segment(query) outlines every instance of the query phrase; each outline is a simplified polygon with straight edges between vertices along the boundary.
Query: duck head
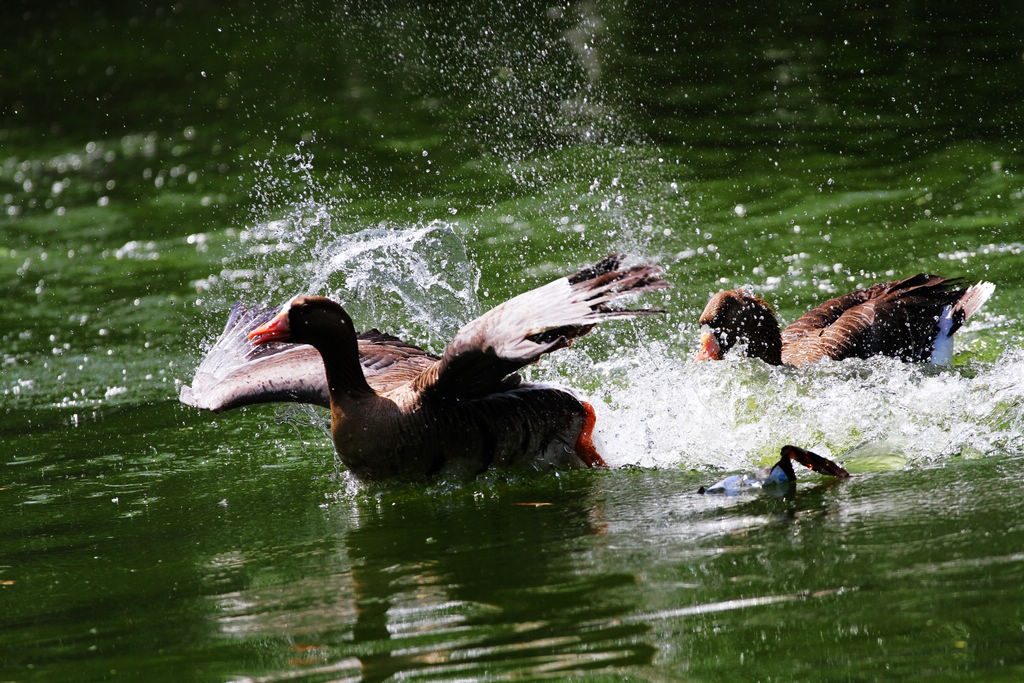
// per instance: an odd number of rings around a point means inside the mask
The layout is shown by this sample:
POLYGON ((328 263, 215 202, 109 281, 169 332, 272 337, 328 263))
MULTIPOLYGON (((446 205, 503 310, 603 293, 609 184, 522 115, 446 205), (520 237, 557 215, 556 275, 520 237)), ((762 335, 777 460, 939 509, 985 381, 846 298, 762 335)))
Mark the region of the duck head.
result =
POLYGON ((342 393, 372 394, 372 390, 367 383, 359 360, 358 343, 355 328, 350 317, 341 305, 327 298, 309 296, 295 298, 288 302, 274 318, 251 331, 248 336, 254 346, 275 342, 311 345, 319 352, 323 360, 333 407, 342 393))
POLYGON ((781 351, 782 345, 778 322, 770 306, 761 298, 746 290, 738 289, 719 292, 711 298, 698 320, 702 331, 701 345, 694 360, 719 360, 734 346, 744 346, 747 356, 759 358, 771 364, 781 365, 781 351))
POLYGON ((284 305, 279 313, 268 322, 251 331, 248 336, 254 346, 274 342, 280 342, 312 345, 318 349, 323 345, 336 342, 339 336, 355 336, 355 329, 350 317, 341 305, 325 297, 302 296, 294 298, 284 305))

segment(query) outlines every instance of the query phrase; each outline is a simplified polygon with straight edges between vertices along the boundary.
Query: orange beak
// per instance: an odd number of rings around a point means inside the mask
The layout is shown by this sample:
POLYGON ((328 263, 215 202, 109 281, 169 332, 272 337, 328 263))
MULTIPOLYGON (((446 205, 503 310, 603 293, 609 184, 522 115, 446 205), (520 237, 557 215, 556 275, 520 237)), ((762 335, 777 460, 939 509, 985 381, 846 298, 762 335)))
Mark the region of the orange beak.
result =
POLYGON ((723 354, 715 336, 711 331, 704 331, 701 337, 700 347, 693 361, 714 360, 722 360, 723 354))
POLYGON ((282 312, 265 324, 249 333, 248 337, 251 341, 253 345, 260 345, 272 342, 287 342, 290 337, 290 328, 288 324, 288 312, 282 312))

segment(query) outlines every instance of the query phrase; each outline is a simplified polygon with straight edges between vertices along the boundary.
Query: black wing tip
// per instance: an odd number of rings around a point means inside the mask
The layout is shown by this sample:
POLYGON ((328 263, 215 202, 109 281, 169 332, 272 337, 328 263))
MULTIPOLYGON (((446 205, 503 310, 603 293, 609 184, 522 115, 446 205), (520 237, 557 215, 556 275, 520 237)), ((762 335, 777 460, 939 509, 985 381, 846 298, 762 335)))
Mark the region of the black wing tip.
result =
POLYGON ((594 264, 578 271, 568 277, 569 283, 573 285, 590 280, 615 271, 620 267, 622 261, 626 256, 622 254, 613 253, 594 264))
POLYGON ((942 300, 953 306, 954 325, 950 333, 955 332, 964 321, 976 313, 991 296, 996 286, 992 282, 980 281, 970 285, 965 277, 955 277, 949 278, 927 273, 919 273, 908 278, 890 284, 889 291, 898 296, 915 295, 919 293, 932 300, 942 300))
POLYGON ((661 277, 662 269, 651 263, 640 263, 622 268, 623 254, 612 254, 591 266, 579 271, 566 279, 581 301, 588 303, 592 312, 600 315, 601 319, 616 317, 630 317, 666 313, 663 309, 649 307, 641 309, 623 308, 610 305, 611 301, 625 295, 635 295, 654 290, 670 288, 672 285, 661 277))
POLYGON ((622 263, 627 259, 627 255, 623 253, 612 253, 592 265, 583 268, 568 277, 570 283, 575 284, 620 271, 627 273, 642 271, 661 273, 661 269, 651 263, 640 263, 623 268, 622 263))
POLYGON ((406 344, 402 339, 389 333, 383 332, 374 327, 361 332, 356 335, 357 340, 361 340, 376 343, 393 343, 406 344))
MULTIPOLYGON (((953 292, 964 292, 973 288, 968 285, 968 279, 962 276, 948 277, 941 276, 933 273, 921 272, 903 279, 888 283, 882 283, 873 287, 882 287, 891 292, 908 293, 912 291, 927 291, 948 293, 953 292)), ((979 285, 985 283, 979 282, 979 285)))
POLYGON ((673 285, 661 277, 663 269, 651 263, 640 263, 626 267, 621 267, 625 254, 612 254, 600 261, 569 276, 566 280, 575 288, 587 290, 593 293, 591 299, 611 293, 615 296, 627 293, 637 293, 659 289, 669 288, 673 285))

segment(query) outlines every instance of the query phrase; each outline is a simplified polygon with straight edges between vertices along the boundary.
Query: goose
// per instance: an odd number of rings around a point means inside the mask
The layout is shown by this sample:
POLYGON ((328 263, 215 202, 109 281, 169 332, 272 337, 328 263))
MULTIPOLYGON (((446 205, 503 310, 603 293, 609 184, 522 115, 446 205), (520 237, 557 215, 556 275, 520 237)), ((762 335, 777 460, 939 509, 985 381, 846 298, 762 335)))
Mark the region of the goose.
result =
POLYGON ((807 313, 781 331, 773 310, 763 299, 744 289, 721 291, 712 297, 699 318, 703 338, 694 360, 721 359, 732 347, 743 346, 745 354, 773 365, 787 365, 799 368, 826 357, 836 360, 882 355, 913 362, 950 363, 953 352, 953 334, 981 307, 994 291, 994 284, 982 281, 966 288, 961 280, 920 273, 897 281, 879 283, 827 301, 807 313))
POLYGON ((220 338, 197 369, 192 386, 183 386, 179 398, 185 404, 216 411, 270 401, 296 401, 330 407, 332 437, 337 457, 358 480, 369 481, 478 473, 493 467, 561 468, 608 467, 591 442, 596 418, 592 407, 565 389, 523 381, 517 371, 548 353, 568 346, 602 321, 664 312, 659 309, 621 309, 608 305, 620 297, 668 287, 659 268, 648 263, 622 267, 623 255, 614 254, 588 267, 512 298, 461 327, 439 358, 376 329, 359 334, 343 305, 318 295, 294 297, 276 313, 236 305, 220 338))

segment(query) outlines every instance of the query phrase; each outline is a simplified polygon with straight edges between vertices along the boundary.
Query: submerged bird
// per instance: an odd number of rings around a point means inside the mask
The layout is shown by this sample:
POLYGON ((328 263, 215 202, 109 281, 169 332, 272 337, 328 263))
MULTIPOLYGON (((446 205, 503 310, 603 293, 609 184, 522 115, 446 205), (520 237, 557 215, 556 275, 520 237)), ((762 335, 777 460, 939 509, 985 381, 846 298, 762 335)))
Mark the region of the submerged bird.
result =
POLYGON ((236 306, 220 339, 198 368, 193 386, 181 389, 182 402, 215 411, 265 401, 297 401, 330 406, 332 438, 339 458, 358 479, 370 480, 454 473, 476 473, 495 466, 570 467, 607 466, 590 441, 595 419, 593 408, 563 389, 524 382, 516 371, 551 351, 566 347, 600 322, 617 317, 632 317, 661 311, 654 309, 632 310, 610 308, 609 303, 622 296, 667 287, 657 267, 645 264, 621 267, 622 255, 612 255, 589 267, 508 300, 460 328, 440 358, 374 330, 359 335, 343 306, 324 297, 296 297, 276 315, 236 306))
POLYGON ((709 487, 698 489, 698 493, 719 493, 734 495, 745 490, 762 488, 769 486, 795 482, 796 476, 791 461, 795 461, 813 471, 839 478, 847 478, 851 475, 843 468, 834 462, 815 453, 792 445, 782 446, 779 461, 774 465, 756 473, 732 475, 709 487))
POLYGON ((719 359, 734 346, 744 346, 746 355, 773 364, 800 367, 826 357, 836 360, 882 355, 905 360, 947 364, 952 360, 954 334, 972 314, 978 311, 994 290, 993 283, 983 282, 964 288, 961 279, 950 279, 922 273, 897 281, 876 284, 825 302, 804 315, 780 332, 778 322, 771 308, 764 300, 745 290, 722 291, 712 297, 700 317, 703 338, 695 360, 719 359))

